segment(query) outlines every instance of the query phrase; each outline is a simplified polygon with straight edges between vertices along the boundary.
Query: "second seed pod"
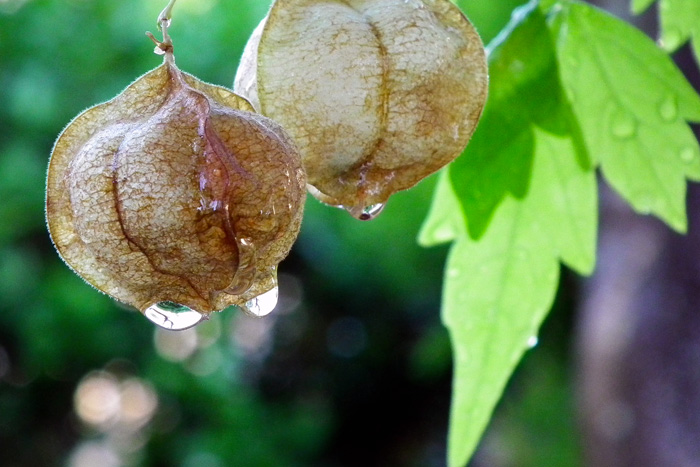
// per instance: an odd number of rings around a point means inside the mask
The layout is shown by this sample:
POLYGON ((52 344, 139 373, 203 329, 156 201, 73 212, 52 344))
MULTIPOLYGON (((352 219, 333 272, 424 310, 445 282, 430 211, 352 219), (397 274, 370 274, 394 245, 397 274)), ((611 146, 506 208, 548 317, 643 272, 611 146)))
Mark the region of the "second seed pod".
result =
POLYGON ((476 126, 486 100, 488 83, 487 63, 482 43, 475 29, 457 7, 448 0, 277 0, 248 42, 234 84, 235 91, 248 98, 258 111, 280 123, 293 138, 300 152, 312 194, 325 203, 343 207, 356 217, 363 219, 371 218, 394 192, 409 188, 450 162, 463 151, 476 126))

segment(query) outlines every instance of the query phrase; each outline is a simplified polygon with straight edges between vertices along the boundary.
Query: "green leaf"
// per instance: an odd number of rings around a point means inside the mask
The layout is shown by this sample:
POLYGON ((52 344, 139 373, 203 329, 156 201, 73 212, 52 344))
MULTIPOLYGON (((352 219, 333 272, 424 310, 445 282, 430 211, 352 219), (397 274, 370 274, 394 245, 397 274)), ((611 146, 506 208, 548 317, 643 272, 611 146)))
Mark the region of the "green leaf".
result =
POLYGON ((582 167, 577 160, 577 147, 573 137, 563 138, 537 129, 535 132, 537 144, 531 189, 528 198, 529 202, 537 207, 533 215, 535 224, 541 224, 543 233, 553 253, 560 257, 563 262, 585 276, 593 271, 595 261, 597 230, 597 183, 594 172, 587 167, 582 167))
POLYGON ((558 264, 554 258, 538 259, 538 252, 532 252, 533 242, 543 238, 524 227, 522 208, 516 200, 509 198, 500 208, 488 235, 478 242, 465 237, 454 244, 449 257, 443 307, 444 319, 451 332, 454 351, 454 367, 453 392, 450 421, 448 458, 450 466, 462 466, 467 463, 487 423, 509 376, 535 334, 540 320, 548 311, 558 279, 558 264))
POLYGON ((649 6, 656 0, 632 0, 631 9, 631 11, 635 14, 640 14, 650 7, 649 6))
POLYGON ((669 52, 673 52, 691 38, 693 41, 693 47, 697 61, 700 65, 700 1, 696 0, 660 0, 659 9, 661 28, 661 44, 664 49, 669 52))
POLYGON ((454 244, 448 262, 448 276, 445 283, 444 302, 443 308, 446 322, 451 331, 454 353, 453 393, 450 420, 448 466, 464 466, 471 456, 510 375, 534 336, 541 321, 551 305, 558 280, 558 263, 551 257, 530 263, 534 253, 530 249, 536 234, 524 230, 518 202, 510 198, 501 206, 488 235, 480 243, 465 237, 454 244), (493 290, 496 284, 501 290, 493 290))
POLYGON ((523 106, 510 96, 527 95, 540 70, 528 65, 528 61, 519 59, 520 53, 527 50, 526 46, 537 36, 536 25, 522 28, 522 23, 533 23, 527 20, 536 6, 532 2, 514 10, 511 21, 504 31, 486 48, 489 53, 489 97, 477 130, 465 151, 449 168, 450 179, 465 215, 470 235, 476 239, 483 234, 495 210, 508 192, 520 198, 525 195, 529 178, 533 144, 528 122, 523 117, 523 106), (510 72, 519 64, 517 73, 510 72), (513 107, 509 109, 508 101, 513 102, 513 107), (498 139, 498 146, 492 143, 498 139))
POLYGON ((432 208, 419 237, 422 244, 431 245, 455 239, 447 264, 443 300, 443 318, 453 341, 455 366, 448 453, 450 466, 466 465, 512 371, 535 336, 556 292, 560 260, 583 275, 594 268, 597 221, 597 194, 594 167, 599 164, 610 183, 640 211, 655 213, 680 230, 685 229, 685 178, 700 178, 700 149, 686 121, 700 118, 700 100, 667 56, 637 30, 590 7, 572 2, 560 2, 552 11, 550 28, 534 0, 514 12, 512 23, 489 45, 491 82, 489 101, 477 132, 464 154, 441 176, 432 208), (466 229, 458 227, 461 221, 466 221, 466 229))
POLYGON ((450 465, 463 465, 467 462, 514 367, 535 335, 550 306, 557 287, 560 259, 584 275, 593 270, 597 222, 596 180, 580 131, 559 83, 556 57, 544 16, 534 1, 515 11, 510 25, 490 46, 491 85, 489 102, 478 130, 464 155, 440 178, 431 210, 420 235, 422 245, 431 245, 455 239, 447 265, 443 302, 443 319, 450 332, 455 352, 455 373, 453 403, 451 412, 449 458, 450 465))
POLYGON ((528 190, 534 145, 533 134, 534 124, 557 134, 569 133, 572 119, 564 98, 558 76, 556 56, 543 14, 537 9, 538 1, 533 1, 515 10, 510 24, 489 46, 489 71, 490 75, 489 98, 477 130, 464 153, 450 167, 449 172, 453 187, 463 209, 470 237, 477 239, 483 235, 495 210, 508 193, 521 199, 528 190))
POLYGON ((700 180, 700 147, 686 121, 700 120, 700 99, 667 55, 642 33, 629 25, 593 7, 573 2, 563 6, 554 24, 558 37, 557 46, 562 80, 581 128, 589 153, 598 161, 607 180, 639 213, 654 213, 679 232, 686 231, 685 199, 686 179, 700 180))
POLYGON ((421 246, 428 247, 450 242, 461 236, 465 235, 465 220, 455 193, 449 178, 447 170, 442 170, 439 175, 429 212, 422 226, 418 236, 418 242, 421 246))
POLYGON ((582 273, 593 271, 597 222, 597 192, 594 172, 580 165, 576 157, 577 149, 572 137, 562 137, 537 129, 533 133, 535 142, 531 189, 523 199, 507 197, 498 209, 486 234, 478 242, 464 235, 453 246, 447 264, 443 303, 443 320, 450 331, 455 352, 455 370, 449 441, 449 465, 460 466, 467 462, 514 367, 533 340, 542 321, 550 307, 558 284, 559 257, 582 273))

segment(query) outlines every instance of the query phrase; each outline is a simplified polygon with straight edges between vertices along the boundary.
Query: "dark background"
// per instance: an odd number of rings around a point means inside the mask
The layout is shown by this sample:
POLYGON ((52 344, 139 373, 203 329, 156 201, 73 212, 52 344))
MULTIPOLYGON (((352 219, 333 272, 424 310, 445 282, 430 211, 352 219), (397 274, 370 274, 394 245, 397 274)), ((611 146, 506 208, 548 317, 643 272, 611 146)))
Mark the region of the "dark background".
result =
MULTIPOLYGON (((280 269, 281 303, 269 318, 251 319, 232 307, 192 330, 176 333, 158 330, 137 312, 125 309, 79 280, 58 258, 46 233, 43 209, 45 172, 53 141, 65 125, 83 109, 113 97, 137 77, 161 63, 143 32, 152 30, 165 0, 8 0, 0 1, 0 466, 65 466, 76 467, 132 465, 165 466, 444 466, 451 374, 450 341, 439 320, 441 279, 447 247, 422 249, 414 242, 431 200, 434 176, 412 190, 394 196, 379 219, 364 224, 309 197, 300 239, 280 269)), ((604 190, 599 273, 589 281, 565 271, 555 307, 543 327, 538 346, 526 356, 513 378, 472 463, 477 466, 700 465, 700 455, 681 443, 665 443, 670 437, 697 440, 697 417, 681 409, 676 416, 655 397, 635 396, 645 381, 659 380, 673 407, 698 408, 700 350, 696 339, 697 257, 694 236, 682 239, 654 220, 630 214, 614 195, 604 190), (634 300, 619 304, 620 286, 607 286, 623 276, 634 300), (658 440, 660 457, 643 452, 649 438, 658 440), (658 419, 670 420, 671 432, 659 430, 658 419), (629 244, 630 231, 639 232, 639 243, 629 244), (655 320, 670 320, 674 322, 660 328, 655 320), (601 335, 600 329, 628 331, 601 335), (662 294, 684 298, 678 304, 662 294), (650 403, 656 414, 644 416, 650 403)), ((262 0, 178 0, 171 29, 178 66, 206 81, 230 87, 245 40, 270 5, 262 0)), ((463 3, 486 43, 501 29, 518 0, 463 3)), ((698 75, 686 46, 678 56, 691 78, 698 75)), ((651 35, 656 21, 653 10, 641 18, 651 35)), ((618 15, 627 12, 626 1, 608 4, 618 15)), ((700 231, 692 215, 691 232, 700 231)))

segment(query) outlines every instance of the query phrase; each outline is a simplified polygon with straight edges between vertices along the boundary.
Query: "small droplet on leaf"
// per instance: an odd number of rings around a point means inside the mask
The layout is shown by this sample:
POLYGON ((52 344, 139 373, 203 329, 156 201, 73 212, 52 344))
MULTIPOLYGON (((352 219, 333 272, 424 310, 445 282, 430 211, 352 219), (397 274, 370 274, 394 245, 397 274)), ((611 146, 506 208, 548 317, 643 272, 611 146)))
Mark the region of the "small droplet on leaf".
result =
POLYGON ((637 126, 637 122, 635 118, 625 110, 617 110, 613 116, 612 123, 612 132, 615 137, 619 139, 628 139, 632 137, 636 134, 637 126))
POLYGON ((678 116, 678 104, 675 96, 670 95, 661 101, 659 108, 659 112, 663 120, 667 122, 672 122, 676 120, 678 116))
MULTIPOLYGON (((681 44, 682 40, 682 36, 679 30, 674 27, 669 28, 665 28, 662 32, 661 37, 659 41, 663 49, 667 51, 675 51, 681 44)), ((666 2, 661 2, 662 5, 666 2)))
POLYGON ((640 192, 633 198, 637 200, 635 204, 635 208, 637 212, 643 215, 649 215, 653 210, 653 208, 656 202, 656 198, 650 193, 646 192, 640 192))
POLYGON ((687 147, 683 149, 682 149, 680 153, 680 157, 683 162, 690 163, 694 161, 696 159, 697 155, 697 151, 695 148, 691 147, 687 147))

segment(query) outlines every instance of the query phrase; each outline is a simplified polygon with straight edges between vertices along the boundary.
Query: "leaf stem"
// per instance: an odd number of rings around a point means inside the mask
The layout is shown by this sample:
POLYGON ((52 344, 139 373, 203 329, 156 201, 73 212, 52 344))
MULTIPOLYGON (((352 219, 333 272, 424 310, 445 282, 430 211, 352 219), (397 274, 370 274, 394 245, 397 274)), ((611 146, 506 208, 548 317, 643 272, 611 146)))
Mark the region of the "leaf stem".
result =
POLYGON ((172 16, 172 10, 176 1, 177 0, 170 0, 166 7, 162 10, 157 19, 157 25, 159 30, 162 31, 163 39, 162 41, 157 40, 152 33, 146 31, 146 34, 156 45, 154 52, 159 55, 165 55, 165 60, 171 62, 174 60, 172 39, 168 33, 168 28, 170 27, 172 16))
POLYGON ((165 23, 169 24, 172 17, 172 10, 176 1, 177 0, 170 0, 167 6, 163 9, 159 15, 158 20, 157 20, 159 28, 165 23))

